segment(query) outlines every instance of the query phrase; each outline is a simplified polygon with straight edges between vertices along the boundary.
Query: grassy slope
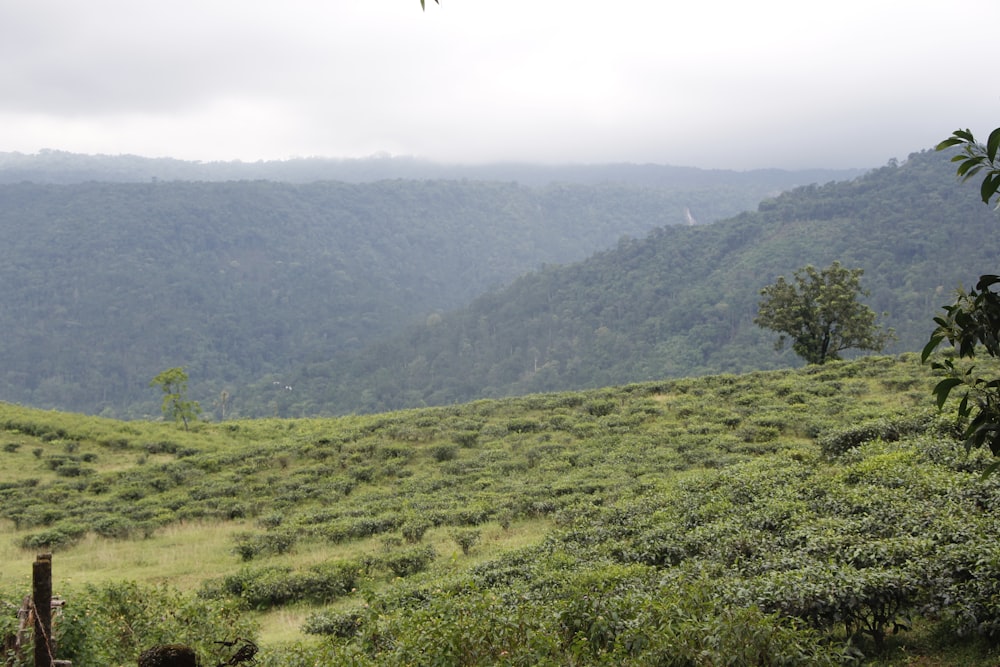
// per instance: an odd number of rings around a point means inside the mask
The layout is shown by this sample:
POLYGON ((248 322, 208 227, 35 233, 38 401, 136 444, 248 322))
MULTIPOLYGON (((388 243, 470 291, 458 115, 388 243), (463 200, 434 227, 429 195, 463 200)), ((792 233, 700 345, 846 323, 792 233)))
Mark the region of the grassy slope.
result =
MULTIPOLYGON (((892 422, 932 412, 932 374, 910 354, 899 358, 877 357, 802 369, 680 380, 337 419, 244 421, 196 425, 189 433, 172 424, 116 421, 0 405, 0 590, 25 587, 35 551, 53 548, 57 589, 121 579, 168 583, 194 591, 248 566, 283 565, 301 572, 318 563, 385 559, 414 548, 400 538, 409 525, 427 524, 419 546, 432 545, 436 556, 424 572, 401 578, 375 565, 357 584, 357 592, 330 601, 332 610, 349 610, 370 596, 404 596, 409 587, 440 586, 497 568, 506 553, 514 557, 530 545, 567 544, 593 529, 586 542, 603 543, 608 511, 627 513, 649 504, 683 503, 683 493, 704 494, 704 477, 741 465, 748 478, 798 465, 826 483, 849 486, 838 474, 845 464, 819 457, 818 438, 876 420, 892 422), (465 555, 453 536, 456 529, 479 531, 480 542, 465 555), (247 565, 232 551, 237 543, 262 549, 247 565), (274 535, 292 540, 286 549, 268 549, 274 535)), ((302 603, 275 607, 262 617, 263 644, 300 640, 299 626, 317 606, 302 603)), ((932 655, 939 665, 944 651, 929 629, 919 629, 895 649, 932 655)), ((572 571, 589 568, 580 555, 572 571)))

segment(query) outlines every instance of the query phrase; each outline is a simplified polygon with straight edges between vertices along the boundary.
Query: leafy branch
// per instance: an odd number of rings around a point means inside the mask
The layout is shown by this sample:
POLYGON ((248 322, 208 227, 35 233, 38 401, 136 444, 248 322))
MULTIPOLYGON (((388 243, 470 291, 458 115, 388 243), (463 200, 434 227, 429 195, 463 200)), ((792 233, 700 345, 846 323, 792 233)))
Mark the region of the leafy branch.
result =
MULTIPOLYGON (((960 289, 954 303, 944 307, 945 315, 933 318, 936 326, 920 357, 924 363, 937 347, 946 340, 953 345, 959 358, 975 359, 977 345, 982 345, 991 357, 1000 357, 1000 295, 989 288, 1000 282, 1000 275, 982 275, 975 288, 966 293, 960 289)), ((956 367, 952 359, 932 362, 932 368, 945 371, 948 375, 937 384, 933 390, 939 408, 943 407, 953 390, 964 386, 965 390, 958 407, 958 415, 962 420, 971 418, 963 434, 968 449, 987 445, 995 456, 1000 456, 1000 379, 986 379, 976 374, 974 365, 962 370, 956 367)))
MULTIPOLYGON (((981 345, 990 357, 1000 358, 1000 295, 990 289, 1000 282, 1000 275, 981 275, 975 288, 966 293, 960 289, 953 304, 944 307, 945 315, 933 318, 936 326, 922 352, 922 361, 926 362, 935 349, 945 340, 952 344, 958 357, 962 359, 975 359, 977 345, 981 345)), ((932 368, 946 372, 947 376, 932 389, 940 410, 955 389, 965 388, 958 407, 958 418, 968 421, 964 434, 966 448, 988 446, 995 457, 1000 457, 1000 379, 980 377, 974 364, 963 370, 957 368, 952 359, 932 362, 932 368)), ((1000 148, 1000 127, 990 133, 985 145, 978 142, 969 129, 953 131, 952 136, 937 145, 938 152, 958 145, 963 149, 950 160, 957 164, 957 176, 963 181, 983 173, 980 195, 986 205, 997 196, 996 208, 1000 208, 1000 164, 997 159, 1000 148)), ((1000 467, 998 460, 987 470, 987 474, 1000 467)))
MULTIPOLYGON (((978 174, 986 172, 980 187, 980 194, 983 202, 989 204, 991 199, 1000 193, 1000 163, 996 160, 1000 149, 1000 128, 996 128, 990 134, 985 145, 978 142, 968 129, 960 129, 953 132, 952 136, 936 145, 936 150, 940 151, 955 146, 962 146, 962 151, 951 158, 952 162, 958 163, 957 175, 963 182, 978 174)), ((1000 208, 1000 197, 997 198, 996 208, 1000 208)))

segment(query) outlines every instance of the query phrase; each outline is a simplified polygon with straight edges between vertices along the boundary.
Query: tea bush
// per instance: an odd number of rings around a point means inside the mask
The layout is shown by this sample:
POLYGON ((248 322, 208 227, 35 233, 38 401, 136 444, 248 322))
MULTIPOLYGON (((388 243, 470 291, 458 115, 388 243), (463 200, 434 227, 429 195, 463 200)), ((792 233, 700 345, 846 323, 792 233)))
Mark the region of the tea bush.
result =
POLYGON ((198 595, 207 599, 217 599, 221 597, 238 597, 252 608, 261 610, 301 601, 317 604, 325 604, 350 593, 356 586, 363 566, 356 562, 332 562, 312 566, 304 571, 294 571, 291 567, 271 566, 252 569, 244 568, 232 575, 228 575, 220 581, 209 581, 204 584, 198 595))
POLYGON ((994 510, 1000 502, 1000 476, 980 477, 990 457, 962 451, 952 415, 932 411, 932 397, 908 410, 911 398, 885 392, 885 387, 915 387, 930 375, 915 362, 908 366, 861 360, 823 368, 637 384, 630 387, 489 401, 440 409, 329 420, 263 420, 227 425, 201 424, 187 435, 169 424, 74 426, 71 419, 0 405, 0 419, 12 411, 54 437, 8 432, 0 438, 24 443, 21 450, 1 455, 18 465, 0 469, 0 516, 24 532, 128 538, 183 520, 245 518, 231 546, 256 559, 301 545, 346 555, 321 567, 245 567, 203 585, 201 601, 259 607, 335 604, 306 623, 331 641, 262 649, 259 662, 270 667, 326 664, 536 664, 540 665, 827 664, 858 658, 916 615, 926 630, 990 639, 998 634, 994 510), (489 547, 494 558, 436 560, 425 536, 430 529, 437 549, 453 530, 477 534, 489 520, 511 528, 489 547), (118 437, 130 443, 114 456, 83 457, 118 437), (67 461, 95 470, 91 475, 65 478, 55 471, 67 461), (452 460, 436 461, 438 446, 455 452, 452 460), (351 599, 359 581, 369 606, 351 599), (182 460, 167 450, 197 450, 182 460), (504 541, 530 545, 504 552, 504 541))
POLYGON ((793 570, 770 573, 751 582, 750 602, 766 612, 802 619, 817 629, 830 629, 843 624, 848 639, 863 632, 873 640, 876 652, 882 651, 887 633, 909 628, 911 615, 917 610, 918 597, 926 582, 916 573, 905 567, 880 569, 815 564, 793 570))
POLYGON ((261 555, 278 555, 286 553, 293 548, 298 538, 297 534, 290 530, 283 530, 263 533, 239 533, 234 536, 235 545, 233 551, 244 561, 249 561, 261 555))
POLYGON ((412 544, 420 542, 427 530, 431 528, 434 524, 429 520, 424 518, 412 517, 405 520, 401 527, 401 532, 403 537, 407 542, 412 544))
POLYGON ((24 536, 20 541, 21 548, 32 550, 51 550, 68 547, 80 540, 87 532, 85 527, 75 524, 62 522, 53 528, 24 536))
POLYGON ((903 416, 870 420, 859 425, 835 430, 825 434, 818 441, 822 451, 829 456, 838 456, 867 442, 877 439, 888 441, 896 441, 904 436, 924 433, 933 422, 931 415, 924 414, 916 416, 903 416))
POLYGON ((340 638, 353 638, 359 630, 363 617, 356 612, 343 612, 319 611, 308 615, 301 629, 307 634, 330 636, 340 638))
POLYGON ((479 543, 481 536, 481 531, 477 529, 461 528, 456 528, 449 531, 449 536, 460 548, 464 555, 468 555, 474 546, 479 543))
POLYGON ((367 569, 377 568, 386 569, 395 577, 407 577, 427 569, 436 557, 436 553, 432 546, 418 547, 403 550, 395 551, 385 555, 366 559, 367 569))

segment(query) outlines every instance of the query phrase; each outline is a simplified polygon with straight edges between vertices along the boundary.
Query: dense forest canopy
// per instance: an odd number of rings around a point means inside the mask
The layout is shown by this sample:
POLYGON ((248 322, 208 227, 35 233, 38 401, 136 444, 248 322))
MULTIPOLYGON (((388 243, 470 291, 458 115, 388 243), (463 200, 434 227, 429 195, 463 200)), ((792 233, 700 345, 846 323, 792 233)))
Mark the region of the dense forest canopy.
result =
POLYGON ((161 411, 148 381, 165 368, 184 367, 190 377, 191 398, 202 403, 208 416, 224 391, 229 416, 344 414, 680 376, 795 366, 795 355, 774 352, 769 336, 752 325, 760 288, 806 264, 824 266, 835 260, 863 270, 870 305, 900 337, 890 351, 919 350, 927 338, 932 318, 956 285, 975 281, 962 267, 989 267, 996 257, 995 215, 958 185, 947 156, 927 151, 851 180, 804 186, 760 201, 770 180, 685 189, 618 184, 552 184, 542 187, 468 180, 284 183, 267 181, 32 184, 0 184, 0 222, 9 239, 0 250, 0 325, 0 399, 37 406, 129 417, 157 416, 161 411), (691 227, 685 209, 702 224, 691 227))
POLYGON ((272 181, 0 184, 0 223, 6 234, 0 252, 0 326, 0 399, 43 407, 135 417, 159 414, 158 400, 147 382, 165 368, 184 366, 190 374, 192 397, 208 406, 224 390, 233 394, 235 414, 269 413, 272 408, 248 403, 243 388, 256 382, 270 383, 304 365, 320 362, 394 333, 434 312, 451 310, 543 264, 576 261, 627 236, 642 236, 658 226, 686 223, 686 208, 703 224, 751 207, 776 184, 769 173, 756 180, 746 176, 710 187, 653 188, 624 184, 556 184, 535 188, 509 182, 386 180, 363 184, 328 181, 292 184, 272 181))
POLYGON ((707 226, 657 228, 647 238, 624 240, 615 248, 572 266, 547 268, 518 279, 511 287, 482 296, 467 307, 358 354, 304 367, 295 379, 314 384, 318 404, 299 403, 260 390, 257 399, 292 414, 329 406, 338 411, 365 411, 579 387, 594 387, 649 379, 796 366, 801 363, 792 351, 774 352, 771 336, 753 325, 760 288, 806 264, 825 266, 835 260, 864 270, 863 287, 872 293, 867 302, 899 336, 889 351, 921 350, 936 315, 958 284, 973 284, 981 267, 993 265, 999 249, 995 215, 957 184, 948 155, 926 151, 912 155, 903 164, 891 163, 856 180, 803 187, 762 202, 758 210, 707 226))

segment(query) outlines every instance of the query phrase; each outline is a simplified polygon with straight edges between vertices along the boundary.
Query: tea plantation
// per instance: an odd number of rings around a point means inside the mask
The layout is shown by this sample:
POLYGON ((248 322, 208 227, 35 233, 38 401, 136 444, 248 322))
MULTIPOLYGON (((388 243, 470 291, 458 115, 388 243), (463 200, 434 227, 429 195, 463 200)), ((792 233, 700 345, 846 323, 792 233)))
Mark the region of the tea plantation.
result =
POLYGON ((259 665, 289 667, 312 665, 991 665, 1000 658, 1000 543, 995 507, 1000 493, 1000 476, 983 477, 989 454, 962 448, 952 405, 938 413, 930 391, 937 379, 914 355, 866 358, 801 369, 665 381, 337 419, 255 420, 194 424, 190 431, 168 423, 123 422, 0 404, 0 583, 1 635, 16 628, 14 609, 30 588, 31 561, 40 550, 54 552, 55 588, 68 602, 55 621, 60 657, 81 665, 134 665, 140 652, 157 643, 187 643, 210 665, 226 660, 222 642, 249 639, 260 645, 259 665))

